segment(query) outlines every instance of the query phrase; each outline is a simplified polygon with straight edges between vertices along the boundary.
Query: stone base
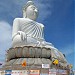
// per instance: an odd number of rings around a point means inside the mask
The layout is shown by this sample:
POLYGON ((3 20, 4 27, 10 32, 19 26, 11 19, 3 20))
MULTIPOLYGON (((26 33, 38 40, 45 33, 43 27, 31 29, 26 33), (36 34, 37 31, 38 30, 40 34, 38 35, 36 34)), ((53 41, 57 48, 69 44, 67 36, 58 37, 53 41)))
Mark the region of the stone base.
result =
POLYGON ((9 61, 13 59, 20 58, 46 58, 46 59, 51 57, 51 49, 49 48, 42 47, 44 48, 38 47, 29 46, 26 46, 22 47, 11 48, 7 51, 7 55, 6 60, 9 61))
POLYGON ((51 60, 50 59, 40 58, 18 58, 20 59, 16 59, 10 60, 10 61, 5 63, 5 65, 0 69, 5 70, 20 70, 33 69, 42 69, 42 64, 49 64, 51 66, 48 66, 52 69, 54 68, 58 69, 56 68, 63 69, 68 69, 66 64, 62 63, 58 63, 61 65, 53 65, 51 60), (24 67, 23 68, 22 64, 25 60, 27 65, 24 67))
POLYGON ((36 69, 41 69, 41 65, 34 65, 28 66, 22 67, 24 66, 17 64, 19 65, 16 65, 4 66, 1 68, 0 69, 1 70, 23 70, 36 69))
POLYGON ((17 70, 18 69, 22 69, 20 70, 27 68, 36 68, 34 67, 38 68, 42 68, 42 64, 49 64, 50 66, 50 68, 56 68, 56 66, 57 66, 62 69, 65 68, 67 68, 67 62, 65 58, 62 53, 57 50, 52 49, 43 47, 42 48, 40 47, 26 46, 22 47, 11 48, 7 51, 7 55, 5 65, 4 64, 3 69, 13 69, 17 70), (53 63, 52 62, 56 59, 58 59, 59 63, 58 65, 53 65, 53 63), (26 61, 26 65, 27 63, 26 67, 22 67, 22 63, 25 61, 26 61))
POLYGON ((17 64, 21 65, 25 60, 27 64, 28 65, 30 65, 28 66, 33 65, 39 65, 46 64, 50 64, 51 66, 51 62, 52 63, 50 59, 40 58, 20 58, 16 59, 13 59, 5 63, 5 66, 14 65, 19 65, 17 64))
POLYGON ((51 63, 52 63, 50 59, 40 58, 21 58, 17 59, 13 59, 8 62, 7 61, 3 67, 7 69, 23 69, 24 67, 23 68, 22 64, 25 60, 27 65, 25 66, 28 68, 36 68, 34 67, 38 68, 42 68, 42 64, 49 64, 51 67, 51 63))

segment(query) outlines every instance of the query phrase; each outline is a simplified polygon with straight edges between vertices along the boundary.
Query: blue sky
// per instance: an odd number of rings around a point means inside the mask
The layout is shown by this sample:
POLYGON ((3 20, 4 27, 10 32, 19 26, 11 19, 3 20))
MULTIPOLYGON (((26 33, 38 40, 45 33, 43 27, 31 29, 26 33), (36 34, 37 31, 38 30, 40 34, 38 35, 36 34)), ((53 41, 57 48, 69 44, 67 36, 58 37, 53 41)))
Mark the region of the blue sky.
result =
MULTIPOLYGON (((46 41, 50 42, 63 53, 66 55, 66 59, 67 59, 69 63, 73 64, 74 66, 73 68, 75 69, 74 60, 74 56, 75 58, 74 53, 75 53, 74 48, 75 44, 74 43, 74 1, 72 0, 33 0, 36 6, 38 7, 39 11, 39 16, 37 20, 38 22, 43 23, 45 27, 44 30, 45 37, 46 41)), ((23 5, 28 1, 26 0, 0 0, 0 36, 1 34, 0 39, 0 62, 4 62, 5 60, 5 54, 6 50, 8 50, 11 46, 11 41, 12 37, 11 39, 12 30, 13 20, 17 17, 22 17, 22 9, 23 5)))

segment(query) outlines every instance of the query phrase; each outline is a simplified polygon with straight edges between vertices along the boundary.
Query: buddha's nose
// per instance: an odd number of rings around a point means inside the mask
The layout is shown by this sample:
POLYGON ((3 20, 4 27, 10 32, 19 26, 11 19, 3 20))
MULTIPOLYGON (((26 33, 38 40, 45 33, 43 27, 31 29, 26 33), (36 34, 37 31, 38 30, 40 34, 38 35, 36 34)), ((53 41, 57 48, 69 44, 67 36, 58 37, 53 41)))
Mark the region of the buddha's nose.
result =
POLYGON ((38 10, 36 9, 33 11, 38 12, 38 10))

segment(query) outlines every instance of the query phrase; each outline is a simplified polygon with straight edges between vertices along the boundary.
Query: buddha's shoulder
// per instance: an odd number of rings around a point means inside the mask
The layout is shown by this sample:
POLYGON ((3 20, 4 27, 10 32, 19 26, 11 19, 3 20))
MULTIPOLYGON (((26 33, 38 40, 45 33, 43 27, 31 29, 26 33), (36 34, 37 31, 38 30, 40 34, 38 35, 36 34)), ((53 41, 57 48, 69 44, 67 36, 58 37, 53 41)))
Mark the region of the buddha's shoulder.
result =
POLYGON ((23 22, 21 23, 26 22, 31 23, 31 22, 35 23, 40 26, 43 27, 45 26, 43 24, 32 20, 27 18, 15 18, 14 21, 23 22))
POLYGON ((36 22, 42 27, 43 27, 45 26, 41 23, 36 22))
POLYGON ((17 18, 13 19, 15 20, 18 21, 16 20, 21 21, 29 21, 29 19, 27 18, 17 18))

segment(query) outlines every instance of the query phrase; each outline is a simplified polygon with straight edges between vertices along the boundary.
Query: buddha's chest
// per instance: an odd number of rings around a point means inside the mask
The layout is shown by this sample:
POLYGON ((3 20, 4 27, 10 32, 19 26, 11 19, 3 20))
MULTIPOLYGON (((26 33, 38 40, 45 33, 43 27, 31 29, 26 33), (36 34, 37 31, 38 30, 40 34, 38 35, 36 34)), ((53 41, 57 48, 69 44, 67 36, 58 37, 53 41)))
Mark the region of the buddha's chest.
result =
POLYGON ((27 35, 28 36, 38 38, 42 38, 42 32, 43 32, 41 24, 37 22, 28 20, 21 20, 19 23, 20 30, 26 33, 27 35))
POLYGON ((41 29, 41 27, 37 22, 31 21, 24 22, 26 21, 20 23, 20 30, 26 33, 30 33, 33 32, 33 31, 38 33, 41 29))

